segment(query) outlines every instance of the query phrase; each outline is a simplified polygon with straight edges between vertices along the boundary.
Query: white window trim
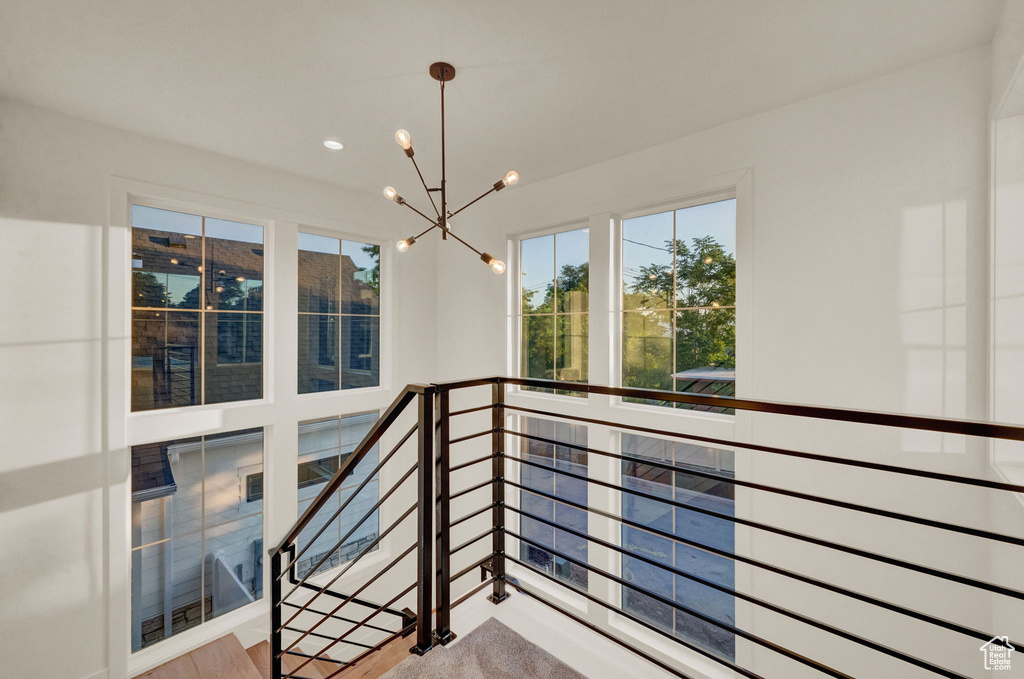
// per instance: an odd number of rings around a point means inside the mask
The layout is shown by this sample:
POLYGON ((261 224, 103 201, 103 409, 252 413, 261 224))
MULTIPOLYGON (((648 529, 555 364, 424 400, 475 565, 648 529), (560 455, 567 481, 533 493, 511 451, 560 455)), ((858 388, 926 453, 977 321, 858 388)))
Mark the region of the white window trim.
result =
MULTIPOLYGON (((297 391, 297 357, 294 342, 275 343, 276 335, 297 336, 297 235, 298 231, 381 245, 381 307, 380 355, 392 356, 392 241, 381 241, 368 227, 116 177, 109 178, 109 222, 104 231, 104 320, 106 340, 102 348, 103 386, 109 407, 103 415, 106 447, 112 451, 109 472, 108 571, 108 650, 110 676, 135 676, 231 631, 248 629, 269 614, 269 568, 264 568, 264 598, 137 652, 131 652, 131 445, 257 427, 264 429, 264 544, 269 550, 295 523, 297 500, 297 422, 389 407, 393 394, 391 361, 381 360, 380 386, 298 396, 297 391), (264 388, 263 399, 130 413, 131 307, 130 266, 131 242, 130 205, 136 204, 261 225, 264 229, 264 388)), ((353 568, 353 578, 366 570, 353 568)))
MULTIPOLYGON (((518 376, 520 364, 520 281, 519 242, 523 239, 565 231, 583 223, 582 214, 590 228, 590 311, 589 382, 621 386, 622 315, 621 284, 621 219, 736 198, 737 292, 736 344, 738 396, 754 391, 752 341, 754 301, 753 174, 750 168, 664 187, 642 195, 620 198, 578 208, 557 216, 557 221, 539 221, 507 235, 507 255, 513 275, 507 284, 506 315, 506 374, 518 376)), ((750 439, 751 414, 742 410, 730 415, 623 403, 620 398, 591 394, 585 399, 509 389, 506 403, 543 410, 545 401, 557 400, 562 414, 627 423, 672 432, 741 442, 750 439)), ((659 655, 671 642, 603 607, 585 605, 586 599, 574 602, 588 620, 601 627, 629 636, 635 643, 659 655)), ((622 429, 588 424, 590 447, 620 454, 622 429)), ((592 458, 588 468, 591 478, 621 486, 621 465, 614 458, 592 458)), ((590 533, 618 546, 622 543, 619 523, 592 513, 590 533)), ((620 492, 594 492, 594 486, 588 497, 588 505, 620 517, 622 505, 620 492)), ((621 586, 602 578, 591 578, 590 594, 616 605, 621 601, 621 586)), ((606 550, 588 550, 590 564, 621 577, 621 557, 606 550)), ((693 651, 672 645, 674 654, 684 651, 688 665, 715 677, 721 674, 721 667, 693 651)), ((749 456, 736 454, 736 478, 749 476, 749 456)), ((735 548, 739 554, 749 547, 749 532, 737 531, 735 548)), ((527 571, 519 574, 526 583, 538 587, 543 579, 527 571)), ((751 573, 737 568, 737 587, 741 592, 751 573)), ((737 516, 749 503, 748 496, 737 491, 737 516)), ((506 451, 518 445, 518 437, 506 435, 506 451)), ((737 605, 737 624, 742 627, 745 610, 737 605)), ((518 528, 518 514, 511 512, 506 520, 518 528)), ((517 427, 522 417, 512 412, 509 424, 517 427)), ((507 550, 518 552, 518 541, 510 538, 507 550)), ((518 497, 509 498, 510 505, 518 502, 518 497)), ((744 651, 737 647, 737 658, 744 651)))

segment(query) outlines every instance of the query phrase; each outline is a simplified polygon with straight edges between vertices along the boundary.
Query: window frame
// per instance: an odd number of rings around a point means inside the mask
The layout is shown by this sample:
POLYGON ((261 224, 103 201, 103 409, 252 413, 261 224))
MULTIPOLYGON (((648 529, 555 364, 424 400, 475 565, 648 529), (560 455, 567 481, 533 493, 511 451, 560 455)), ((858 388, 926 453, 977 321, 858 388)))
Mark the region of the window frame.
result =
MULTIPOLYGON (((103 450, 109 451, 109 482, 102 492, 111 509, 107 519, 109 580, 126 584, 109 591, 106 650, 112 676, 135 676, 269 614, 268 597, 134 653, 131 649, 131 491, 129 478, 132 445, 260 427, 265 433, 264 546, 295 524, 296 479, 295 432, 299 421, 347 413, 386 409, 393 400, 391 360, 381 360, 380 386, 297 396, 294 378, 295 344, 286 340, 297 332, 296 295, 297 235, 299 231, 381 246, 380 355, 392 355, 392 289, 393 239, 361 223, 321 218, 285 208, 279 208, 118 177, 108 177, 108 215, 97 223, 104 234, 98 255, 105 262, 101 288, 96 291, 102 321, 97 333, 96 352, 103 355, 104 372, 95 389, 103 398, 102 425, 97 426, 97 436, 103 435, 103 450), (259 225, 264 229, 264 390, 262 399, 131 412, 131 296, 131 204, 259 225)), ((345 575, 356 580, 376 565, 376 559, 366 558, 345 575)), ((390 539, 381 542, 380 558, 390 554, 390 539)), ((387 469, 382 470, 382 483, 394 482, 387 469)), ((264 591, 269 587, 269 569, 264 569, 264 591)))
MULTIPOLYGON (((272 370, 267 359, 269 354, 268 327, 274 321, 272 291, 276 282, 273 277, 274 221, 256 216, 248 211, 229 209, 197 202, 189 202, 132 192, 127 193, 127 239, 130 256, 132 235, 131 207, 135 205, 162 210, 186 213, 198 216, 204 220, 208 218, 244 223, 261 227, 263 231, 263 307, 259 313, 263 324, 262 373, 262 394, 261 398, 221 403, 200 403, 191 405, 135 411, 131 410, 131 362, 132 358, 131 319, 134 309, 131 297, 131 266, 125 267, 127 283, 128 346, 127 359, 129 363, 127 377, 128 415, 132 416, 160 412, 206 409, 267 403, 272 400, 268 395, 272 370)), ((205 337, 206 329, 206 315, 218 311, 198 308, 194 311, 199 315, 200 338, 205 337)), ((254 362, 220 363, 218 351, 213 358, 213 366, 251 366, 254 362)), ((206 364, 201 362, 200 376, 201 394, 205 394, 206 364)), ((200 339, 200 351, 205 360, 205 342, 200 339)), ((243 344, 243 359, 246 352, 243 344)), ((246 325, 243 321, 243 332, 246 325)))
MULTIPOLYGON (((510 279, 506 284, 506 375, 520 375, 519 239, 555 233, 581 225, 590 225, 590 315, 589 382, 621 386, 622 340, 622 219, 731 198, 736 198, 736 346, 737 378, 742 396, 753 390, 751 324, 754 303, 753 286, 754 239, 753 169, 742 167, 702 178, 666 184, 653 189, 633 183, 589 192, 590 200, 566 196, 566 206, 553 213, 533 214, 506 231, 510 279)), ((545 400, 557 399, 565 414, 666 431, 686 439, 705 437, 736 442, 735 478, 750 478, 750 458, 740 452, 751 431, 751 414, 743 411, 730 415, 629 403, 618 397, 591 393, 584 399, 510 388, 506 395, 506 404, 543 410, 545 400)), ((656 651, 664 646, 663 637, 519 566, 510 563, 506 570, 527 585, 642 648, 656 651)), ((621 429, 611 426, 589 424, 588 446, 615 454, 621 453, 621 429)), ((621 463, 591 457, 588 472, 591 478, 617 487, 622 484, 621 463)), ((621 525, 592 512, 589 533, 614 545, 621 545, 621 525)), ((613 575, 622 576, 622 559, 610 550, 589 550, 588 563, 613 575)), ((589 493, 588 506, 615 515, 621 515, 621 493, 589 493)), ((621 605, 621 587, 593 577, 590 592, 616 606, 621 605)), ((677 648, 689 666, 713 671, 717 666, 699 653, 677 648)), ((751 499, 748 489, 736 488, 736 515, 749 510, 751 499)), ((749 570, 736 569, 736 588, 741 592, 751 585, 749 570)), ((736 553, 749 548, 751 537, 748 531, 736 531, 736 553)), ((505 426, 519 432, 522 414, 513 411, 506 414, 505 426)), ((737 625, 742 628, 750 612, 737 601, 737 625)), ((511 530, 519 531, 519 514, 512 512, 505 518, 511 530)), ((505 450, 517 450, 517 437, 510 434, 505 437, 505 450)), ((519 541, 509 536, 506 547, 508 553, 519 553, 519 541)), ((511 507, 518 507, 517 492, 505 499, 511 507)), ((514 464, 508 473, 519 475, 514 464)))
MULTIPOLYGON (((741 369, 741 364, 749 362, 749 352, 744 352, 744 357, 740 359, 740 345, 741 309, 745 310, 750 302, 740 300, 740 290, 741 268, 750 255, 744 254, 741 260, 740 213, 740 186, 733 186, 622 212, 613 219, 612 240, 613 329, 611 348, 613 369, 611 385, 623 388, 623 348, 624 314, 629 310, 625 309, 622 292, 624 288, 623 263, 623 222, 627 220, 681 210, 727 200, 736 200, 736 291, 735 315, 736 331, 735 355, 736 359, 736 384, 742 387, 748 378, 749 368, 741 369)), ((612 405, 627 409, 637 408, 646 411, 685 414, 698 417, 707 417, 732 421, 735 414, 718 413, 627 402, 623 397, 612 397, 612 405)), ((742 326, 748 326, 748 315, 744 312, 742 326)), ((681 308, 664 309, 675 315, 681 308)), ((673 337, 673 362, 675 359, 675 337, 673 337)))
MULTIPOLYGON (((378 386, 341 388, 323 391, 299 393, 296 385, 295 392, 297 399, 325 399, 336 398, 343 393, 356 395, 377 393, 391 394, 392 360, 385 357, 393 357, 392 314, 393 303, 392 274, 394 263, 394 240, 383 240, 377 237, 361 235, 351 231, 343 231, 324 228, 306 221, 299 221, 295 232, 345 241, 376 245, 380 248, 379 261, 380 272, 379 276, 378 319, 378 386)), ((296 260, 295 272, 297 277, 298 246, 296 241, 294 252, 296 260)), ((294 316, 299 316, 296 295, 294 316)), ((298 363, 297 359, 293 362, 297 376, 298 363)), ((358 407, 349 407, 348 410, 359 411, 358 407)), ((344 317, 339 308, 338 318, 344 317)), ((340 339, 340 319, 338 329, 340 339)), ((338 366, 340 371, 340 352, 338 366)))
MULTIPOLYGON (((547 236, 556 236, 561 233, 585 229, 592 229, 592 225, 585 219, 576 219, 509 236, 507 248, 507 260, 509 264, 506 272, 509 276, 509 311, 511 335, 507 360, 509 375, 521 376, 523 363, 522 344, 523 312, 521 282, 523 265, 521 255, 522 241, 547 236)), ((565 402, 582 401, 586 399, 570 395, 528 390, 516 385, 508 385, 509 392, 528 394, 541 398, 552 398, 565 402)), ((590 352, 593 346, 590 337, 592 332, 589 328, 592 306, 590 301, 591 295, 588 289, 588 306, 586 311, 588 322, 588 367, 590 352)), ((588 267, 593 263, 592 231, 588 231, 588 267)), ((550 314, 556 321, 559 314, 556 301, 555 310, 550 314)), ((588 383, 593 383, 593 378, 588 369, 588 383)), ((553 364, 557 367, 557 358, 553 364)))

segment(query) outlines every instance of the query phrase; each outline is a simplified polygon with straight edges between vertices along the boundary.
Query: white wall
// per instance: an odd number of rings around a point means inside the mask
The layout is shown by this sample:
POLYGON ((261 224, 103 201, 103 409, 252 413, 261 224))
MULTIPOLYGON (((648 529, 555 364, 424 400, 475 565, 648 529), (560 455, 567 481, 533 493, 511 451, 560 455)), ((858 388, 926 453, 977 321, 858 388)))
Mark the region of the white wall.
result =
MULTIPOLYGON (((295 232, 300 224, 385 241, 385 267, 393 250, 389 206, 382 198, 80 120, 0 99, 0 237, 6 247, 0 287, 0 536, 8 547, 0 575, 0 659, 5 673, 59 679, 127 676, 128 645, 128 444, 198 433, 266 424, 267 478, 279 491, 267 500, 267 542, 274 543, 295 520, 296 421, 384 407, 392 400, 392 386, 434 379, 434 298, 422 279, 434 280, 433 244, 427 243, 391 272, 394 340, 389 383, 370 396, 348 393, 295 398, 295 232), (195 199, 196 204, 229 204, 243 213, 274 222, 276 322, 280 355, 268 378, 264 403, 249 406, 204 408, 186 417, 150 412, 126 419, 112 395, 118 393, 119 359, 127 350, 123 324, 104 301, 119 273, 109 256, 124 239, 123 221, 111 197, 123 180, 195 199)), ((268 356, 275 337, 268 333, 268 356)))
MULTIPOLYGON (((754 398, 950 417, 988 417, 988 165, 991 64, 989 48, 978 48, 709 130, 546 181, 517 187, 481 204, 464 230, 491 253, 511 235, 586 221, 591 226, 591 382, 617 383, 608 337, 615 337, 615 320, 595 310, 611 307, 617 283, 598 272, 611 260, 611 224, 616 215, 749 178, 749 195, 740 197, 740 220, 750 219, 749 241, 738 246, 739 273, 738 394, 754 398)), ((823 425, 795 428, 780 418, 738 416, 734 424, 699 416, 658 417, 591 396, 588 403, 563 406, 588 417, 614 417, 637 424, 979 476, 993 476, 986 447, 956 438, 823 425)), ((747 492, 737 494, 737 514, 968 575, 1012 585, 1022 562, 1017 552, 984 549, 979 542, 925 529, 906 529, 747 492)), ((736 544, 752 556, 989 630, 995 616, 1011 636, 1024 634, 1021 614, 996 616, 993 597, 783 540, 739 529, 736 544)), ((1016 532, 1020 514, 990 514, 983 494, 843 472, 747 453, 736 457, 739 477, 960 523, 1016 532)), ((451 316, 438 329, 438 373, 450 379, 507 371, 506 346, 518 351, 508 329, 508 280, 475 276, 478 263, 442 246, 438 267, 451 273, 438 279, 440 305, 473 309, 473 315, 451 316)), ((979 654, 974 641, 915 626, 741 567, 736 579, 747 591, 832 621, 966 673, 976 672, 979 654)), ((914 669, 737 604, 738 621, 862 676, 917 676, 914 669)), ((799 667, 741 642, 738 656, 771 676, 803 676, 799 667)), ((615 451, 616 435, 592 429, 591 445, 615 451)), ((549 402, 542 396, 519 394, 509 400, 536 406, 549 402)), ((591 472, 614 478, 615 469, 591 472)))
MULTIPOLYGON (((743 396, 949 416, 985 416, 987 388, 987 213, 989 50, 979 48, 690 136, 553 179, 505 191, 471 208, 458 226, 477 247, 498 254, 508 235, 572 221, 590 222, 593 261, 611 261, 610 216, 687 194, 696 188, 745 177, 747 201, 739 210, 750 225, 750 240, 738 254, 750 263, 739 303, 748 309, 739 355, 743 396)), ((124 443, 151 428, 156 441, 196 428, 236 428, 267 421, 267 450, 294 456, 297 420, 380 407, 394 394, 382 391, 367 405, 346 394, 311 401, 294 399, 294 346, 281 342, 271 403, 248 410, 223 409, 187 422, 151 415, 120 431, 110 431, 110 359, 124 349, 124 337, 111 337, 105 270, 109 241, 111 176, 294 215, 273 246, 286 254, 302 214, 325 228, 372 236, 390 221, 385 202, 318 182, 5 101, 0 106, 0 226, 8 256, 0 270, 0 394, 0 535, 8 545, 34 545, 31 553, 18 552, 0 568, 2 660, 11 673, 60 678, 124 675, 127 628, 117 630, 128 588, 119 558, 126 472, 124 443), (45 652, 54 638, 64 645, 61 655, 45 652)), ((392 385, 506 372, 506 277, 497 277, 458 244, 428 239, 394 266, 394 361, 392 385)), ((836 439, 835 432, 816 429, 800 440, 768 421, 680 417, 667 424, 662 414, 616 409, 604 398, 571 406, 587 416, 623 415, 632 421, 743 440, 751 436, 799 446, 831 442, 835 454, 867 455, 864 441, 881 446, 870 453, 966 473, 985 473, 985 461, 957 441, 857 435, 836 439)), ((294 521, 294 457, 267 464, 267 484, 291 489, 266 500, 270 539, 294 521)), ((616 382, 606 340, 615 319, 592 314, 591 381, 616 382)), ((757 555, 806 561, 808 553, 737 537, 757 555)), ((281 321, 294 310, 284 283, 296 264, 281 260, 277 269, 281 321)), ((777 483, 781 468, 737 460, 738 472, 777 483)), ((752 589, 790 597, 798 592, 738 571, 752 589)), ((965 499, 942 508, 965 522, 986 519, 965 499)), ((788 505, 757 503, 759 517, 793 517, 788 505)), ((591 445, 616 444, 612 431, 591 429, 591 445)), ((962 564, 972 575, 989 567, 983 553, 962 564)), ((594 305, 609 304, 614 291, 607 280, 594 305)), ((815 485, 817 478, 795 472, 783 481, 815 485)), ((871 501, 893 490, 857 488, 871 501)), ((752 500, 738 496, 737 513, 752 512, 752 500)), ((887 532, 878 536, 890 548, 902 536, 887 532)), ((931 557, 944 545, 933 541, 923 547, 931 557)), ((738 608, 747 623, 769 624, 738 608)), ((518 395, 519 402, 542 403, 544 397, 518 395)), ((853 536, 865 537, 867 526, 853 523, 853 536)), ((986 622, 984 601, 970 612, 986 622)), ((594 471, 613 479, 615 464, 594 471)), ((951 664, 971 663, 950 649, 951 664)), ((613 538, 612 526, 595 527, 613 538)))

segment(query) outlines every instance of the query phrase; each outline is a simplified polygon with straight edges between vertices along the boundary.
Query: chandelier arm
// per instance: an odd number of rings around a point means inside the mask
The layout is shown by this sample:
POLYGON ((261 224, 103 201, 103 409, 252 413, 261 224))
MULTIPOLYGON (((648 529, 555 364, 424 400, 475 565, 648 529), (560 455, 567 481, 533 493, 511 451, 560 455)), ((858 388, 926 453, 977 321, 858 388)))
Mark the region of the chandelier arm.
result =
POLYGON ((409 204, 408 202, 403 200, 401 204, 407 207, 415 212, 428 221, 436 224, 435 219, 431 218, 425 214, 409 204))
POLYGON ((420 238, 434 229, 439 227, 439 222, 436 222, 419 234, 413 237, 418 240, 420 238))
POLYGON ((414 157, 410 155, 410 160, 412 161, 427 195, 439 220, 441 219, 441 215, 431 193, 430 189, 429 189, 414 157))
MULTIPOLYGON (((446 129, 445 112, 445 80, 446 70, 443 66, 440 71, 440 111, 441 133, 441 181, 440 185, 441 203, 441 213, 438 218, 440 222, 446 225, 447 203, 446 176, 446 137, 445 133, 446 129)), ((442 240, 447 239, 448 229, 444 228, 442 231, 442 240)))
POLYGON ((449 230, 448 233, 450 235, 458 241, 474 252, 478 255, 483 256, 483 253, 472 246, 465 241, 460 238, 455 234, 449 230))
POLYGON ((454 212, 450 213, 449 217, 453 217, 473 204, 485 197, 491 193, 496 191, 498 189, 492 188, 487 191, 454 212))

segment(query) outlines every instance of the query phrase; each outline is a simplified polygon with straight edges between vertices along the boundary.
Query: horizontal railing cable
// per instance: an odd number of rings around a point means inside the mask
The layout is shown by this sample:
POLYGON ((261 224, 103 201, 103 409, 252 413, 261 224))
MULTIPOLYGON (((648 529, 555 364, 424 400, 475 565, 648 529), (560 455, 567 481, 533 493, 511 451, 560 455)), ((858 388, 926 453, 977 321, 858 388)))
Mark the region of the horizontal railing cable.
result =
MULTIPOLYGON (((1024 592, 1007 587, 986 582, 965 576, 898 559, 850 546, 844 545, 785 529, 691 505, 651 494, 565 471, 557 471, 559 475, 584 481, 593 484, 664 504, 691 512, 713 517, 801 541, 909 570, 925 574, 952 582, 989 591, 1024 601, 1024 592)), ((506 454, 505 458, 534 467, 549 470, 552 469, 544 465, 512 456, 506 454)))
POLYGON ((458 546, 450 550, 449 554, 453 555, 466 548, 478 541, 492 534, 497 530, 500 529, 496 527, 492 527, 486 531, 464 542, 458 546))
MULTIPOLYGON (((417 505, 415 503, 371 543, 362 549, 355 558, 346 564, 334 578, 320 588, 306 603, 308 605, 314 601, 335 582, 347 573, 361 557, 374 548, 378 544, 407 517, 415 511, 417 505)), ((355 592, 337 607, 332 613, 337 612, 350 599, 358 595, 359 592, 355 592)), ((306 608, 300 606, 300 610, 293 615, 285 624, 289 624, 293 620, 306 608)), ((415 544, 409 549, 415 549, 415 544)))
MULTIPOLYGON (((415 550, 415 545, 412 545, 392 560, 386 568, 377 573, 353 593, 352 597, 354 597, 366 589, 395 565, 415 550)), ((330 618, 325 617, 314 624, 304 633, 289 646, 282 651, 290 650, 294 648, 307 636, 330 618)), ((330 613, 334 614, 346 605, 347 601, 341 601, 330 613)), ((356 629, 365 623, 365 619, 349 630, 342 638, 356 629)), ((383 611, 392 604, 388 603, 376 609, 375 613, 383 611)))
MULTIPOLYGON (((363 625, 384 610, 392 605, 404 596, 417 587, 415 582, 365 618, 362 620, 363 625)), ((316 653, 319 656, 324 655, 332 648, 339 643, 343 642, 348 635, 355 631, 358 627, 349 630, 316 653)), ((353 663, 347 663, 325 678, 332 677, 340 673, 349 667, 353 663)), ((307 660, 292 671, 297 672, 312 660, 307 660)), ((290 673, 281 678, 288 679, 293 675, 290 673)))
MULTIPOLYGON (((491 460, 494 458, 494 454, 493 453, 456 465, 450 466, 449 471, 452 472, 467 468, 477 464, 491 460)), ((492 432, 488 431, 489 435, 492 432)))
POLYGON ((453 582, 477 569, 481 567, 489 561, 494 558, 494 554, 492 553, 486 555, 481 559, 466 567, 450 577, 450 582, 453 582))
MULTIPOLYGON (((336 637, 316 632, 310 632, 309 636, 332 640, 336 637)), ((349 641, 346 640, 346 644, 357 646, 364 648, 373 648, 373 646, 359 642, 349 641)), ((304 630, 294 627, 285 627, 283 630, 298 633, 303 633, 304 630)), ((298 652, 288 652, 289 654, 296 655, 306 655, 298 652)))
POLYGON ((387 464, 414 432, 418 431, 418 424, 413 426, 391 450, 374 468, 353 491, 350 496, 331 516, 317 532, 298 553, 287 566, 283 567, 281 577, 283 577, 326 530, 356 498, 370 481, 374 479, 381 470, 387 464))
MULTIPOLYGON (((940 627, 944 629, 985 641, 991 640, 994 634, 975 629, 886 601, 802 574, 693 540, 684 536, 680 536, 595 508, 591 507, 535 489, 529 488, 513 481, 505 480, 506 484, 516 488, 577 509, 590 512, 662 538, 670 540, 731 560, 748 565, 800 582, 940 627)), ((1017 647, 1019 642, 1012 642, 1013 646, 1017 647)))
MULTIPOLYGON (((705 396, 695 393, 619 387, 528 378, 500 377, 491 379, 500 383, 615 396, 625 398, 637 398, 781 415, 908 429, 912 429, 998 439, 1024 441, 1024 426, 980 421, 901 414, 786 403, 742 398, 730 396, 705 396)), ((452 384, 440 384, 435 387, 453 389, 452 384)))
POLYGON ((456 411, 449 412, 449 417, 453 417, 470 413, 482 411, 488 411, 492 410, 494 406, 490 404, 485 405, 456 411))
POLYGON ((453 439, 452 438, 449 442, 450 445, 474 439, 488 435, 490 435, 494 432, 490 429, 483 431, 453 439))
MULTIPOLYGON (((837 679, 854 679, 853 677, 827 665, 799 654, 792 650, 734 625, 719 620, 694 608, 667 598, 656 592, 640 586, 568 555, 560 553, 559 556, 566 561, 635 591, 661 604, 690 615, 705 622, 804 665, 837 679)), ((553 551, 538 542, 505 528, 506 535, 549 552, 553 551)), ((954 679, 970 679, 957 674, 947 674, 954 679)))
POLYGON ((689 440, 723 446, 733 449, 738 448, 834 464, 849 466, 961 484, 1011 492, 1024 493, 1024 485, 1020 485, 943 473, 920 470, 879 463, 790 450, 780 448, 711 437, 675 432, 568 414, 558 413, 506 404, 504 407, 509 410, 570 420, 656 435, 689 440))
MULTIPOLYGON (((359 624, 356 620, 336 615, 332 615, 314 608, 306 608, 305 611, 313 615, 326 616, 346 623, 359 624)), ((394 633, 397 631, 382 627, 368 624, 365 627, 390 634, 394 633)), ((285 601, 280 604, 292 608, 301 608, 300 604, 285 601)))
POLYGON ((488 480, 454 493, 450 494, 450 500, 454 500, 464 495, 466 495, 476 490, 487 487, 491 487, 494 483, 493 480, 488 480))
MULTIPOLYGON (((647 629, 729 668, 734 672, 750 679, 767 679, 762 676, 738 665, 673 634, 626 612, 582 590, 572 589, 574 593, 647 629)), ((614 642, 646 660, 683 679, 694 679, 694 678, 659 660, 616 635, 612 634, 600 627, 573 614, 532 591, 520 582, 513 585, 520 592, 566 616, 574 621, 614 642)), ((530 564, 515 557, 506 555, 506 559, 523 567, 555 583, 564 587, 565 583, 530 564)))
POLYGON ((456 520, 453 521, 448 525, 452 528, 458 525, 484 513, 489 510, 493 509, 495 505, 491 503, 480 508, 456 520))
MULTIPOLYGON (((615 552, 646 563, 707 587, 749 602, 777 614, 790 618, 900 660, 917 666, 943 676, 958 678, 962 675, 953 674, 943 668, 900 651, 790 610, 693 574, 681 570, 620 546, 514 507, 508 509, 532 520, 546 524, 566 533, 573 535, 615 552)), ((555 550, 547 549, 549 553, 558 556, 564 556, 555 550)))
MULTIPOLYGON (((310 577, 315 574, 322 564, 333 555, 335 551, 345 544, 366 520, 390 498, 417 469, 417 465, 415 463, 368 511, 350 528, 348 532, 329 549, 325 553, 318 563, 305 574, 283 598, 287 599, 310 577)), ((353 561, 358 560, 358 556, 353 561)))
POLYGON ((339 468, 302 514, 299 519, 271 553, 283 553, 298 537, 301 532, 312 519, 323 507, 333 493, 340 489, 341 483, 347 478, 384 434, 397 420, 404 410, 418 395, 433 394, 436 390, 435 386, 410 384, 405 387, 399 395, 376 421, 351 454, 344 460, 339 468))
POLYGON ((642 458, 626 456, 512 430, 504 429, 505 433, 527 439, 586 452, 632 464, 645 465, 678 473, 719 481, 733 485, 841 508, 944 530, 1024 547, 1024 538, 1017 537, 916 516, 818 496, 738 479, 733 477, 689 468, 682 468, 642 458))
MULTIPOLYGON (((387 638, 383 640, 370 649, 362 653, 351 660, 345 662, 345 667, 340 669, 343 670, 356 665, 360 662, 392 641, 406 635, 415 629, 416 624, 414 623, 406 627, 393 633, 387 638)), ((333 677, 340 672, 335 672, 327 676, 333 677)))

